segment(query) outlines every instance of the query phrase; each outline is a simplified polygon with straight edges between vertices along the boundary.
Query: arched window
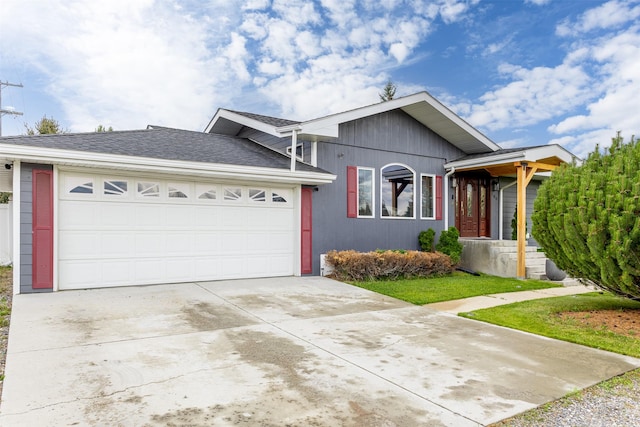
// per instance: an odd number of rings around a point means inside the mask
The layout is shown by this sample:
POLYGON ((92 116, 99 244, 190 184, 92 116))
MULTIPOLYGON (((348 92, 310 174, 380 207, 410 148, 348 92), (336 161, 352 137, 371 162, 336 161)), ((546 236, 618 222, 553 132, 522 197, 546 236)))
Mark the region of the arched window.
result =
POLYGON ((414 218, 414 209, 415 199, 414 192, 415 172, 403 165, 399 164, 391 164, 381 168, 381 184, 380 188, 381 200, 381 217, 414 218))

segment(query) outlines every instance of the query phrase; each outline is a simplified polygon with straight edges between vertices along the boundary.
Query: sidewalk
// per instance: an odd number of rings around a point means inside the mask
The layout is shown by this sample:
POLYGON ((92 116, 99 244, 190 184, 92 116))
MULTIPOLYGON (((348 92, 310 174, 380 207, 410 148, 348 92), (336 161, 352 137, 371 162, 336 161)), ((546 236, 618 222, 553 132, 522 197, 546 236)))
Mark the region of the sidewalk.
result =
POLYGON ((528 291, 504 293, 473 297, 457 300, 447 301, 423 305, 424 307, 431 308, 435 310, 455 314, 471 311, 535 299, 539 299, 560 296, 574 295, 597 291, 595 288, 582 285, 576 285, 562 287, 528 291))

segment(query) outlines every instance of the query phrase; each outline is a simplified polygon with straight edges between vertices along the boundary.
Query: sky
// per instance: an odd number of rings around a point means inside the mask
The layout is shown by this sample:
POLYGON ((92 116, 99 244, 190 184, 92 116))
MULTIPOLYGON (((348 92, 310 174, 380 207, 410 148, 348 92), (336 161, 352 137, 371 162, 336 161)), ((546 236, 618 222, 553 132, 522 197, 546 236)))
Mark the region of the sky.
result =
POLYGON ((2 135, 19 135, 44 116, 56 119, 67 132, 90 132, 100 125, 118 130, 143 129, 149 124, 202 131, 219 107, 297 120, 306 120, 376 103, 387 81, 397 85, 396 97, 427 91, 503 148, 550 144, 559 144, 582 158, 597 146, 607 147, 618 130, 627 139, 640 131, 640 0, 308 0, 3 0, 0 9, 0 82, 21 83, 23 88, 2 87, 2 108, 25 114, 2 116, 2 135))

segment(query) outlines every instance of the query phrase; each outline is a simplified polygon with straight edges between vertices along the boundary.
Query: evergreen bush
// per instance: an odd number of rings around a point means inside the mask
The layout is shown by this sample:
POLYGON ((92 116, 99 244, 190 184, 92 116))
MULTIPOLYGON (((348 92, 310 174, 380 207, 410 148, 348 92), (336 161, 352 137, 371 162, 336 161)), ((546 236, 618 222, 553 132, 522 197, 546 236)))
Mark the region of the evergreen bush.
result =
POLYGON ((574 277, 590 280, 602 289, 630 299, 640 299, 640 144, 632 137, 628 144, 624 144, 619 131, 607 153, 602 154, 597 146, 582 165, 566 164, 557 169, 538 191, 532 217, 534 238, 545 248, 545 253, 560 268, 574 277))
POLYGON ((463 245, 459 241, 459 233, 457 229, 452 226, 447 230, 443 230, 441 233, 438 244, 436 246, 436 250, 445 254, 449 256, 453 264, 456 265, 459 263, 461 254, 463 249, 463 245))
POLYGON ((434 248, 435 230, 431 228, 420 232, 418 238, 420 246, 422 251, 427 252, 433 252, 434 248))

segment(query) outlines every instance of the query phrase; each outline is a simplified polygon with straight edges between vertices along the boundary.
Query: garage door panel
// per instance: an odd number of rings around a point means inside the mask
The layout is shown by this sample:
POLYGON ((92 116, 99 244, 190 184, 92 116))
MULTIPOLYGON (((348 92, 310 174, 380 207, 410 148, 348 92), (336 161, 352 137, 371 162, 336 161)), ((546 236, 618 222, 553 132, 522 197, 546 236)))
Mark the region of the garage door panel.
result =
POLYGON ((229 279, 243 277, 247 277, 245 270, 245 262, 248 258, 245 256, 222 256, 221 271, 221 279, 229 279))
POLYGON ((165 267, 166 263, 162 260, 158 259, 136 259, 134 263, 135 265, 135 282, 141 284, 162 283, 165 279, 165 267))
POLYGON ((108 258, 112 258, 116 257, 120 258, 133 257, 135 253, 135 242, 134 237, 131 233, 123 232, 116 232, 106 231, 101 233, 98 246, 101 248, 101 256, 108 258))
POLYGON ((166 250, 165 245, 165 238, 163 233, 159 231, 147 231, 145 232, 135 233, 135 257, 156 257, 163 256, 166 250))
POLYGON ((119 195, 103 195, 104 176, 86 174, 76 180, 80 183, 93 181, 96 193, 70 193, 63 185, 73 173, 62 171, 60 181, 58 258, 59 262, 59 289, 74 289, 142 284, 167 283, 291 275, 293 271, 295 247, 295 206, 292 189, 269 189, 258 186, 248 186, 154 180, 158 184, 152 198, 142 195, 137 189, 138 178, 109 176, 108 179, 129 182, 130 191, 119 195), (169 187, 181 190, 186 197, 169 196, 169 187), (199 198, 199 189, 207 188, 207 197, 199 198), (282 194, 285 198, 274 198, 272 193, 282 194))
POLYGON ((135 215, 134 206, 124 203, 102 203, 100 206, 100 224, 105 227, 116 228, 131 228, 131 218, 135 215))
POLYGON ((193 232, 189 231, 184 231, 182 232, 168 232, 165 234, 166 242, 166 251, 167 255, 172 256, 184 256, 185 253, 193 253, 194 237, 193 232))
POLYGON ((196 207, 194 215, 194 225, 199 228, 217 228, 219 225, 219 219, 218 210, 217 206, 208 206, 204 207, 196 207))
POLYGON ((194 222, 195 217, 194 210, 192 206, 166 206, 166 225, 172 228, 179 229, 179 228, 188 229, 192 227, 194 222))
POLYGON ((135 215, 135 224, 136 228, 153 228, 164 227, 165 223, 165 207, 160 204, 154 205, 156 204, 147 205, 140 204, 134 205, 135 215))
POLYGON ((85 227, 88 228, 93 228, 96 218, 100 216, 99 207, 95 203, 79 202, 72 201, 59 205, 59 228, 62 230, 71 228, 76 229, 85 227))
POLYGON ((101 262, 101 283, 106 283, 112 286, 125 286, 134 283, 133 266, 133 260, 122 259, 112 260, 101 262))
POLYGON ((234 228, 243 229, 247 224, 247 215, 246 208, 240 207, 227 207, 218 210, 219 216, 219 222, 220 226, 224 229, 234 228))
POLYGON ((70 231, 66 233, 66 237, 59 246, 59 259, 95 258, 101 254, 99 241, 100 241, 99 233, 94 231, 70 231))
POLYGON ((274 276, 293 275, 293 268, 289 254, 284 254, 280 256, 275 255, 270 257, 270 261, 269 265, 270 267, 269 273, 274 276))
POLYGON ((217 232, 197 232, 194 238, 195 244, 194 253, 200 255, 218 255, 222 252, 221 243, 221 233, 217 232))
POLYGON ((222 261, 221 258, 205 258, 201 257, 194 260, 195 264, 195 276, 194 278, 196 281, 213 280, 221 279, 222 277, 221 265, 222 261))

